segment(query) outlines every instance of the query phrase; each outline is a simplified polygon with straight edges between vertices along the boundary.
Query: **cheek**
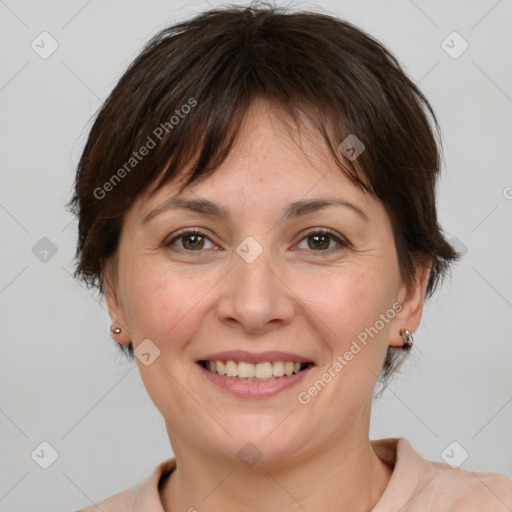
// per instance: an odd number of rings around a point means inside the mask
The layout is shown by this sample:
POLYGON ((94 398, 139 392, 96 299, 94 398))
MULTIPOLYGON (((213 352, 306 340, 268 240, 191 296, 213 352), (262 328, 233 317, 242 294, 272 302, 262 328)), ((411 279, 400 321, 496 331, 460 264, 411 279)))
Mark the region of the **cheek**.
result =
POLYGON ((379 266, 364 266, 339 269, 330 276, 315 280, 315 294, 309 292, 307 306, 314 314, 308 317, 317 319, 313 329, 321 333, 324 355, 323 364, 317 376, 318 380, 324 382, 325 386, 316 384, 301 391, 309 393, 312 400, 318 400, 319 407, 323 406, 323 422, 328 435, 336 436, 347 427, 360 412, 371 396, 380 372, 387 348, 387 332, 390 326, 381 320, 380 315, 388 312, 388 322, 394 315, 394 310, 390 310, 393 299, 391 280, 383 279, 379 266))
POLYGON ((132 265, 130 272, 127 276, 124 296, 128 299, 125 307, 127 318, 135 348, 140 341, 147 338, 153 340, 160 348, 162 352, 176 352, 185 341, 193 338, 195 330, 201 328, 202 306, 208 302, 208 291, 214 288, 219 279, 216 274, 204 272, 198 277, 198 270, 191 272, 178 272, 167 265, 159 265, 155 262, 150 262, 144 265, 132 265))
POLYGON ((359 346, 366 348, 357 353, 366 355, 359 359, 381 357, 386 345, 383 341, 387 339, 388 323, 392 317, 389 313, 394 301, 393 288, 389 279, 383 279, 381 271, 377 266, 373 269, 367 267, 344 269, 330 275, 315 280, 315 288, 308 287, 304 289, 305 302, 309 309, 314 312, 333 359, 347 351, 354 340, 359 340, 359 346), (385 316, 384 322, 381 315, 385 316))
POLYGON ((126 273, 124 296, 128 299, 125 303, 125 308, 135 347, 142 339, 149 338, 158 343, 164 333, 170 329, 184 313, 185 303, 188 297, 180 285, 181 281, 173 280, 171 276, 154 268, 135 264, 130 267, 130 271, 126 273))
POLYGON ((133 266, 130 275, 126 280, 125 296, 130 298, 126 310, 131 331, 134 350, 142 340, 149 339, 155 343, 160 350, 160 354, 153 363, 147 366, 136 360, 141 377, 149 396, 159 411, 167 418, 182 418, 191 412, 186 409, 191 399, 185 387, 176 383, 186 383, 188 366, 182 363, 188 358, 187 353, 188 342, 193 339, 201 325, 201 299, 205 299, 205 293, 214 285, 207 279, 198 279, 183 273, 177 273, 155 265, 133 266))

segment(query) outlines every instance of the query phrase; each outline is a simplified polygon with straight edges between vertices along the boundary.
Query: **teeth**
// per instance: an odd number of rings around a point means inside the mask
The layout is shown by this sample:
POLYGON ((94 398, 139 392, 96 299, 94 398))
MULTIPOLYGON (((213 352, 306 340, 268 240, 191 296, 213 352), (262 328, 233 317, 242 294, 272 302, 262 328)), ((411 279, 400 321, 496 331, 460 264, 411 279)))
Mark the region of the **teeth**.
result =
POLYGON ((234 377, 238 376, 238 365, 235 361, 229 360, 226 363, 225 369, 226 371, 226 375, 230 377, 234 377))
MULTIPOLYGON (((216 371, 219 375, 226 375, 225 363, 222 361, 217 360, 217 361, 214 362, 216 367, 216 371)), ((214 372, 215 372, 215 370, 210 370, 214 372)))
POLYGON ((276 377, 280 377, 284 375, 284 362, 282 361, 277 361, 273 362, 273 375, 276 377))
POLYGON ((298 362, 283 361, 265 362, 254 364, 242 361, 239 362, 231 360, 225 361, 217 360, 215 361, 207 361, 205 366, 209 371, 230 377, 234 377, 244 380, 267 380, 279 377, 288 376, 300 373, 302 364, 298 362))
MULTIPOLYGON (((269 362, 264 362, 254 365, 250 365, 255 367, 254 374, 255 378, 266 379, 273 377, 273 367, 271 363, 269 362)), ((240 362, 239 365, 241 364, 240 362)))
POLYGON ((238 365, 237 372, 237 376, 243 378, 253 378, 255 375, 255 368, 254 364, 252 364, 244 362, 239 362, 238 365))

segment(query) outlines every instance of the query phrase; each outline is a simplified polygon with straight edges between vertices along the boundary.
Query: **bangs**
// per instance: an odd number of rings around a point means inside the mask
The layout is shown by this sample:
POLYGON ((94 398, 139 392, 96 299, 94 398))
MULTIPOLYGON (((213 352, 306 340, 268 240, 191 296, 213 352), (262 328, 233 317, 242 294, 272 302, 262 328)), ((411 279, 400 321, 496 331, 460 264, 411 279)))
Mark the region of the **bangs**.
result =
POLYGON ((322 150, 326 148, 334 158, 338 167, 355 185, 373 195, 373 191, 367 182, 367 177, 362 166, 343 157, 336 142, 348 131, 341 126, 337 127, 340 134, 334 134, 333 124, 326 121, 326 117, 307 105, 296 107, 287 103, 280 102, 281 98, 271 101, 258 93, 241 98, 239 105, 232 104, 229 112, 224 111, 224 115, 218 120, 216 111, 202 112, 205 118, 202 122, 193 123, 191 134, 174 133, 174 144, 163 143, 161 156, 157 159, 165 162, 164 168, 159 170, 159 177, 149 186, 148 198, 150 198, 167 183, 174 182, 178 183, 178 194, 181 194, 186 187, 193 183, 203 181, 215 173, 229 155, 238 140, 244 122, 247 118, 251 107, 255 101, 262 98, 278 116, 281 122, 288 125, 289 133, 295 131, 299 133, 311 133, 311 127, 320 135, 325 145, 322 150), (177 149, 169 149, 173 146, 177 149))
MULTIPOLYGON (((344 157, 338 146, 350 135, 355 135, 367 149, 381 146, 384 141, 374 140, 379 127, 381 136, 392 132, 397 135, 383 115, 381 83, 368 71, 362 71, 363 67, 351 50, 350 33, 339 32, 340 43, 327 46, 320 31, 317 40, 310 34, 304 34, 301 20, 297 20, 295 28, 285 16, 276 14, 271 27, 260 26, 247 30, 241 27, 235 32, 212 26, 201 45, 194 44, 195 33, 193 21, 185 32, 180 24, 156 35, 131 65, 114 90, 99 115, 91 134, 97 129, 102 131, 102 144, 112 148, 98 173, 96 187, 102 187, 119 169, 132 167, 125 164, 144 148, 150 148, 109 192, 109 216, 117 216, 133 203, 133 191, 139 193, 157 182, 154 192, 175 178, 189 165, 182 188, 195 181, 205 179, 215 171, 228 155, 237 137, 242 122, 254 100, 263 99, 282 111, 299 127, 303 116, 307 118, 322 137, 342 171, 358 186, 369 191, 373 190, 372 177, 364 170, 373 168, 371 158, 373 151, 364 151, 354 162, 344 157), (268 30, 274 35, 269 39, 268 30)), ((375 59, 375 53, 368 52, 365 57, 375 59)))

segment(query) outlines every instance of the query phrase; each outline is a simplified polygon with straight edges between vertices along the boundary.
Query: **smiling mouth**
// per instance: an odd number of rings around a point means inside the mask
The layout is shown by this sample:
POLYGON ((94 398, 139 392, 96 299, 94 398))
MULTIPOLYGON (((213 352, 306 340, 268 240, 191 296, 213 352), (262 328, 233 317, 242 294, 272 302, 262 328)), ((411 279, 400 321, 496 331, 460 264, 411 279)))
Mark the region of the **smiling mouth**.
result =
POLYGON ((211 361, 201 360, 197 362, 207 371, 237 380, 252 381, 266 381, 289 377, 297 374, 314 365, 312 362, 303 363, 286 361, 261 362, 255 364, 242 361, 226 360, 221 360, 211 361))

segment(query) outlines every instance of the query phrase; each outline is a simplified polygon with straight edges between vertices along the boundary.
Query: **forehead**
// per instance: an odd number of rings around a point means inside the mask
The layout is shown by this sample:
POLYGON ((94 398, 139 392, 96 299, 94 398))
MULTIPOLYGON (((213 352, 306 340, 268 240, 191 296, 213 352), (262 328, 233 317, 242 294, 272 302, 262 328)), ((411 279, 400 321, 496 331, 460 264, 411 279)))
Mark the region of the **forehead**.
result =
POLYGON ((264 208, 266 204, 287 203, 303 198, 322 196, 339 196, 360 203, 362 208, 371 206, 374 199, 353 184, 351 180, 342 172, 325 141, 306 116, 300 116, 298 127, 284 111, 263 100, 255 100, 248 109, 235 143, 227 157, 215 172, 206 179, 191 184, 180 194, 179 189, 184 172, 166 183, 157 191, 153 185, 147 193, 139 195, 132 208, 132 214, 143 218, 156 206, 169 197, 209 198, 221 203, 242 201, 249 207, 264 208))

